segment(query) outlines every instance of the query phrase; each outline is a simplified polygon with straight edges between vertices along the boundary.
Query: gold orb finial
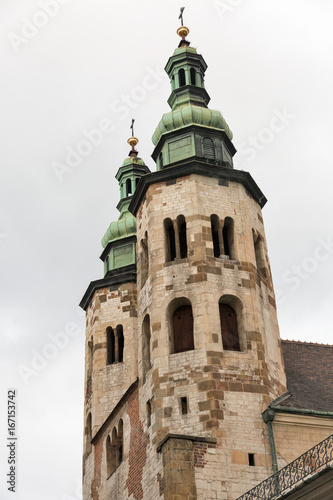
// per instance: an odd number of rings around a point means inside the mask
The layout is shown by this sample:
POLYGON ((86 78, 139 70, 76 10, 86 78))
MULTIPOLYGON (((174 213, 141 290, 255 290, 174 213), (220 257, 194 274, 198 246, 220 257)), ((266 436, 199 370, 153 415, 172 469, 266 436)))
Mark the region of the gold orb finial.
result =
POLYGON ((132 149, 138 144, 139 140, 135 137, 130 137, 127 142, 128 142, 128 143, 132 148, 132 149))
POLYGON ((183 26, 182 26, 177 29, 177 33, 183 40, 187 35, 188 37, 188 35, 190 31, 187 27, 183 26))

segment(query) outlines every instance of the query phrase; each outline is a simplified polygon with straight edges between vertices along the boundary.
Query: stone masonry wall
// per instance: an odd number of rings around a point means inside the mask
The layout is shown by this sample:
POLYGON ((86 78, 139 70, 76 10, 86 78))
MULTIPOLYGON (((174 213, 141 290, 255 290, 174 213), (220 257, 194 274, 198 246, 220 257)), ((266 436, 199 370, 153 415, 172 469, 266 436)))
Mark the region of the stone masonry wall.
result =
MULTIPOLYGON (((272 473, 268 435, 261 414, 270 402, 285 391, 285 377, 281 352, 274 294, 268 258, 261 210, 242 185, 235 183, 224 186, 219 185, 218 180, 195 175, 173 181, 150 186, 137 215, 138 242, 148 234, 149 264, 148 279, 143 283, 138 269, 138 357, 141 415, 145 414, 147 401, 152 401, 152 445, 157 446, 166 435, 180 433, 217 439, 216 451, 207 453, 201 467, 195 469, 197 499, 218 498, 232 500, 272 473), (194 321, 194 351, 171 354, 172 332, 170 306, 182 305, 182 297, 191 301, 194 321), (186 216, 188 257, 166 263, 165 252, 164 218, 174 220, 180 215, 186 216), (227 257, 214 258, 210 217, 214 213, 222 220, 230 216, 234 221, 236 258, 232 260, 227 257), (219 313, 219 299, 226 296, 235 309, 237 303, 241 352, 223 350, 219 313), (146 314, 150 315, 151 333, 151 367, 143 384, 142 371, 142 323, 146 314), (256 265, 252 229, 262 236, 265 252, 265 266, 259 271, 256 265), (188 414, 182 415, 180 397, 188 397, 188 414), (249 465, 249 453, 255 457, 255 466, 249 465)), ((170 486, 168 476, 164 476, 165 492, 170 486)))

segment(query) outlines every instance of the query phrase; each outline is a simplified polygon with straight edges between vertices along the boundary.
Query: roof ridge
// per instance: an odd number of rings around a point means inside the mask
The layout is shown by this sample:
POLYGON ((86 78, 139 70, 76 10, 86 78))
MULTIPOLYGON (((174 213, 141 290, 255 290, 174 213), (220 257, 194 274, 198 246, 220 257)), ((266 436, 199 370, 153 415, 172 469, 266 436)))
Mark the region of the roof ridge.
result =
POLYGON ((333 348, 333 345, 331 344, 315 343, 317 342, 303 341, 293 340, 285 339, 281 339, 282 342, 288 343, 292 343, 306 345, 311 345, 315 346, 328 347, 333 348))

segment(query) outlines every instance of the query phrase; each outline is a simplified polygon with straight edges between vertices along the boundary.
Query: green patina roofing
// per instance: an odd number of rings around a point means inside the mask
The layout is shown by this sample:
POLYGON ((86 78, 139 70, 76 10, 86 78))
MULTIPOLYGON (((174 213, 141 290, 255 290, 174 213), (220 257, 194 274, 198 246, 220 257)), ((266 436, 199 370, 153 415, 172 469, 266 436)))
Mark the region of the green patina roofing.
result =
POLYGON ((130 157, 126 157, 122 165, 122 167, 128 166, 129 165, 133 163, 133 164, 138 165, 146 166, 144 162, 141 158, 137 157, 137 158, 130 157))
POLYGON ((136 234, 136 220, 134 216, 128 211, 128 207, 130 200, 127 201, 129 202, 125 204, 121 212, 120 216, 118 220, 111 223, 102 240, 102 245, 104 249, 109 242, 121 239, 136 234))
MULTIPOLYGON (((127 195, 126 190, 126 180, 130 178, 133 182, 144 174, 149 172, 149 170, 142 159, 133 154, 124 160, 116 175, 116 179, 120 182, 121 199, 117 207, 120 211, 120 215, 118 220, 111 223, 102 239, 102 245, 104 249, 111 242, 123 239, 129 236, 136 235, 136 218, 128 211, 128 207, 131 200, 130 195, 127 195)), ((134 184, 132 186, 132 195, 135 189, 134 184)))
POLYGON ((203 126, 208 128, 217 129, 225 131, 230 140, 232 140, 233 135, 222 115, 219 111, 210 109, 204 107, 188 104, 164 114, 153 135, 152 140, 154 145, 156 146, 162 135, 168 132, 183 128, 183 127, 194 124, 203 126))

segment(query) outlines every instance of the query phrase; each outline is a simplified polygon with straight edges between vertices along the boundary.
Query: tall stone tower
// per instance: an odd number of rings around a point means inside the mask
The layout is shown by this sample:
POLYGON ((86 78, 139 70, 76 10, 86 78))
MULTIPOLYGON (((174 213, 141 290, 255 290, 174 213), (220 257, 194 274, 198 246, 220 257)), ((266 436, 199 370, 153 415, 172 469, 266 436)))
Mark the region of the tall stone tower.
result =
POLYGON ((210 99, 203 83, 207 66, 203 58, 187 41, 188 29, 182 26, 178 31, 181 41, 165 67, 171 83, 170 112, 163 116, 153 135, 154 150, 152 156, 158 168, 152 174, 137 155, 135 138, 130 138, 131 152, 116 175, 121 187, 120 218, 111 224, 103 239, 104 278, 90 284, 80 304, 86 311, 86 374, 85 433, 83 465, 83 499, 163 499, 186 500, 215 498, 233 500, 272 473, 272 462, 269 435, 262 414, 270 402, 285 392, 286 380, 281 352, 274 294, 261 209, 267 200, 249 173, 233 169, 234 149, 231 132, 220 112, 207 108, 210 99))

